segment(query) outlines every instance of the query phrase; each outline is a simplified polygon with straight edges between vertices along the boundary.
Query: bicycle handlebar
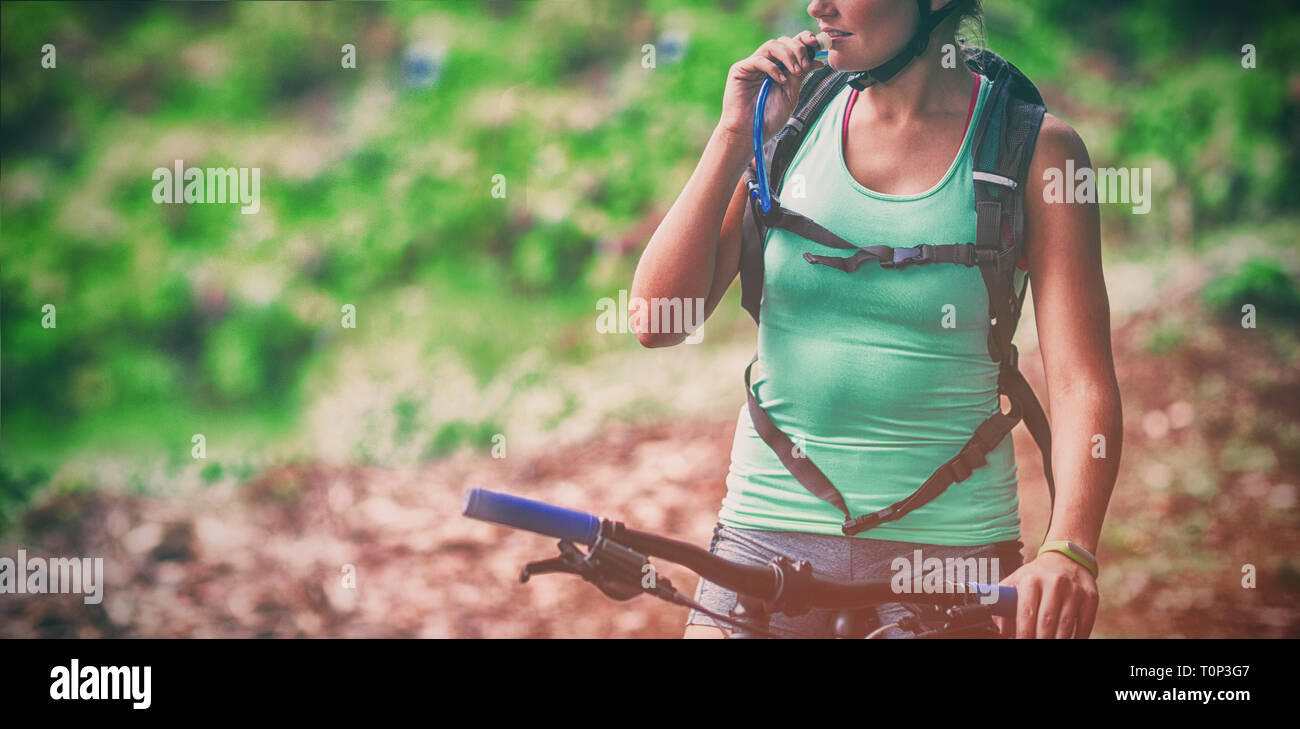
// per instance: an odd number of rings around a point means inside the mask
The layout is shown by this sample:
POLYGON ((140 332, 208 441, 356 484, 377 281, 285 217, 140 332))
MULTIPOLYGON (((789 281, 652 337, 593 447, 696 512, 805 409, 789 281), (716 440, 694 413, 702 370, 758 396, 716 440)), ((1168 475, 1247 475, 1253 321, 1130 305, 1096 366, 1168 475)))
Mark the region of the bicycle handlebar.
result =
POLYGON ((523 498, 476 488, 466 493, 462 514, 468 517, 534 532, 590 547, 596 540, 601 520, 593 515, 523 498))
MULTIPOLYGON (((462 515, 541 534, 590 547, 602 537, 651 556, 674 562, 725 588, 766 600, 776 597, 783 588, 777 571, 770 566, 752 566, 733 562, 686 543, 631 529, 619 523, 600 519, 594 515, 515 496, 475 488, 466 493, 462 515)), ((901 600, 945 606, 953 604, 963 593, 908 594, 905 598, 894 591, 889 580, 843 582, 814 576, 807 577, 806 593, 797 597, 809 607, 828 609, 847 609, 901 600)), ((997 595, 990 612, 1001 617, 1015 617, 1016 593, 1014 588, 967 582, 967 586, 982 598, 993 592, 997 595)))

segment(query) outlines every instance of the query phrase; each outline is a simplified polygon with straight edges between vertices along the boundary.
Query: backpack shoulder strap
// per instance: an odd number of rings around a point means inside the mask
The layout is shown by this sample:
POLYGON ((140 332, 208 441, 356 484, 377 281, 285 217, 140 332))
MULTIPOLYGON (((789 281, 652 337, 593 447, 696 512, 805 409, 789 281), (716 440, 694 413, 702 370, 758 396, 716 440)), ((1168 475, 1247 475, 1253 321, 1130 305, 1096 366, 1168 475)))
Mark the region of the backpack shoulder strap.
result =
POLYGON ((1051 434, 1046 414, 1018 367, 1018 353, 1012 341, 1028 288, 1028 276, 1018 292, 1015 281, 1016 264, 1025 252, 1024 229, 1024 200, 1029 168, 1046 108, 1037 90, 1014 66, 988 51, 980 51, 966 60, 970 66, 990 77, 993 87, 976 131, 973 169, 977 221, 976 248, 987 252, 980 265, 988 295, 991 326, 988 343, 991 358, 1002 364, 998 387, 1019 411, 1040 452, 1049 493, 1054 504, 1054 481, 1051 463, 1051 434))
POLYGON ((848 82, 850 74, 823 67, 811 72, 801 87, 795 110, 784 126, 773 139, 775 143, 769 167, 769 179, 778 194, 783 186, 784 176, 808 129, 820 116, 838 91, 848 82))
MULTIPOLYGON (((785 125, 764 147, 764 155, 770 184, 779 192, 783 185, 785 172, 802 142, 807 128, 819 117, 836 93, 847 81, 850 74, 823 67, 810 73, 801 87, 795 110, 785 125)), ((739 272, 742 290, 741 305, 758 323, 763 285, 763 251, 767 228, 763 223, 760 211, 756 209, 757 201, 751 197, 746 207, 742 230, 739 272)), ((756 173, 752 161, 745 178, 750 185, 756 185, 756 173)))
POLYGON ((1037 90, 1014 66, 986 50, 980 50, 966 60, 969 66, 988 76, 992 87, 976 127, 973 150, 975 203, 977 218, 976 249, 984 252, 981 270, 988 285, 991 326, 988 345, 991 358, 999 363, 1010 355, 1011 340, 1018 320, 1025 290, 1016 291, 1014 274, 1016 265, 1024 252, 1023 223, 1025 183, 1045 108, 1037 90))

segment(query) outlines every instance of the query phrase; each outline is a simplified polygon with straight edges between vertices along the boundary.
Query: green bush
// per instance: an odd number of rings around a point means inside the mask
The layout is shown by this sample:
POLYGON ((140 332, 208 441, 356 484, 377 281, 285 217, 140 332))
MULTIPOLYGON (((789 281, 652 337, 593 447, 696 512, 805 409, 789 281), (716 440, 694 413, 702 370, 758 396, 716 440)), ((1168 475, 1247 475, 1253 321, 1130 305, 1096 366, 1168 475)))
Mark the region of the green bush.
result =
POLYGON ((427 459, 436 459, 450 454, 463 447, 486 449, 492 445, 492 438, 501 428, 485 422, 475 424, 463 421, 455 421, 445 424, 426 446, 422 456, 427 459))
POLYGON ((48 474, 36 467, 18 472, 8 465, 0 462, 0 534, 6 533, 15 523, 18 515, 34 494, 48 479, 48 474))
POLYGON ((1242 307, 1253 304, 1259 325, 1286 323, 1293 325, 1300 324, 1300 285, 1280 266, 1272 260, 1251 259, 1247 261, 1235 272, 1218 278, 1204 289, 1204 299, 1212 310, 1225 317, 1236 318, 1243 316, 1242 307))
POLYGON ((1144 343, 1144 349, 1151 354, 1160 355, 1171 354, 1180 348, 1186 339, 1186 327, 1179 322, 1163 322, 1152 329, 1144 343))
POLYGON ((593 240, 580 232, 571 222, 567 221, 537 225, 520 237, 512 256, 513 271, 524 287, 534 292, 558 292, 572 289, 580 285, 587 265, 593 252, 593 240))
POLYGON ((308 352, 311 332, 282 306, 273 305, 260 308, 245 307, 237 310, 217 324, 205 337, 202 359, 205 387, 222 404, 250 404, 256 401, 279 401, 297 382, 299 360, 308 352))

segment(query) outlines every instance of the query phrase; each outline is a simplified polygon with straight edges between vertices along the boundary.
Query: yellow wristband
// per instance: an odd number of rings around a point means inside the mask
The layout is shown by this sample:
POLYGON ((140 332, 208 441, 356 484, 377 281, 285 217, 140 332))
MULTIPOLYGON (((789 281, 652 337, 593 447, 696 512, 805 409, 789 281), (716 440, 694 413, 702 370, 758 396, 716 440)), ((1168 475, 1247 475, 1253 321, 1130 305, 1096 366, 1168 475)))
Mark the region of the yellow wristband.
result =
POLYGON ((1046 552, 1053 551, 1061 553, 1082 565, 1096 578, 1099 572, 1097 560, 1090 552, 1074 542, 1064 540, 1045 542, 1036 553, 1040 556, 1046 552))

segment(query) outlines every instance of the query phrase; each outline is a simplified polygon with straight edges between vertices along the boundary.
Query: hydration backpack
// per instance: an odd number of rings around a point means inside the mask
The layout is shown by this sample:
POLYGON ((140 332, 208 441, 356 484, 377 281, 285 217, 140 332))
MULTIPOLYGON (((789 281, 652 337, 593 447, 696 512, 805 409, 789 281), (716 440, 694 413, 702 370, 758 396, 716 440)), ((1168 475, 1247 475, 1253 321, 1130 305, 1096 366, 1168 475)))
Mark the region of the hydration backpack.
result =
MULTIPOLYGON (((1025 181, 1046 106, 1036 88, 1016 67, 988 50, 967 51, 965 65, 990 80, 989 94, 975 125, 972 151, 977 240, 970 242, 939 242, 904 248, 877 245, 858 247, 801 214, 781 206, 778 198, 789 166, 807 130, 846 83, 860 89, 875 82, 866 74, 820 68, 810 73, 801 88, 795 111, 783 128, 763 147, 770 185, 771 209, 766 213, 753 193, 744 216, 739 270, 742 288, 742 306, 758 324, 764 277, 763 254, 768 228, 780 228, 822 245, 852 253, 844 257, 803 254, 809 264, 829 267, 828 275, 851 275, 870 260, 886 269, 935 264, 978 266, 988 293, 990 325, 988 348, 991 359, 999 364, 998 391, 1010 401, 1010 412, 997 412, 980 424, 968 442, 909 496, 875 513, 852 516, 841 493, 812 461, 773 422, 753 394, 750 377, 757 354, 745 371, 748 411, 757 432, 800 484, 844 513, 843 534, 851 536, 904 516, 941 495, 948 487, 969 477, 1022 419, 1041 452, 1050 499, 1054 505, 1054 483, 1050 461, 1051 441, 1047 415, 1018 368, 1018 351, 1011 342, 1029 285, 1028 275, 1017 291, 1014 271, 1024 255, 1023 220, 1025 181)), ((752 194, 760 185, 752 162, 745 179, 752 194)))

